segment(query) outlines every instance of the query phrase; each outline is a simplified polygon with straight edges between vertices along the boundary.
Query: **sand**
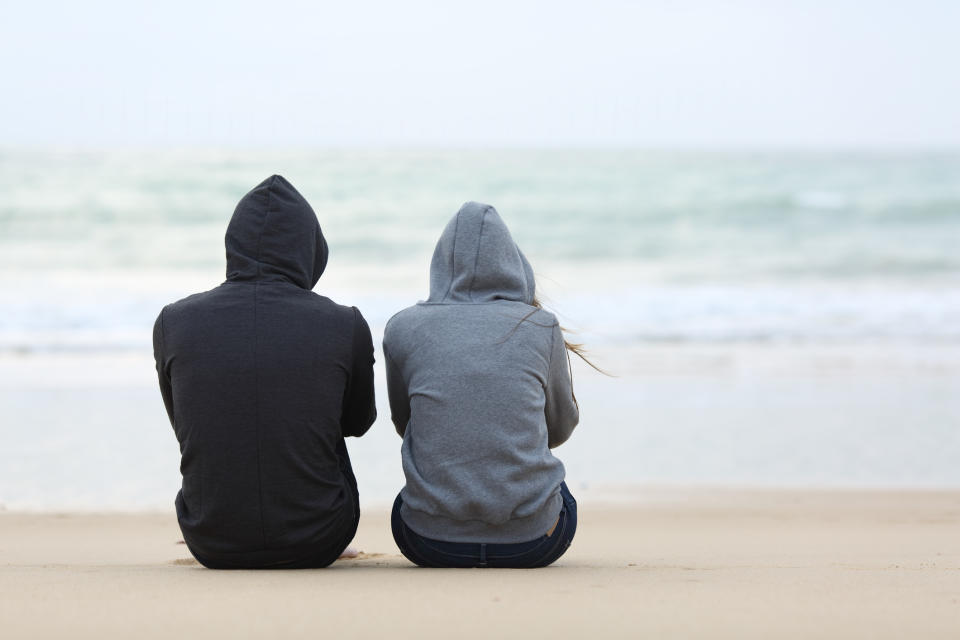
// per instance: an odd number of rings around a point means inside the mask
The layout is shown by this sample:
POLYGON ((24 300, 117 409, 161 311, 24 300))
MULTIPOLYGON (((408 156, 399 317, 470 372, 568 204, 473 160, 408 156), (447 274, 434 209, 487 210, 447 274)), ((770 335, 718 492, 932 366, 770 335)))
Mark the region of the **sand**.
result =
POLYGON ((172 514, 52 514, 0 513, 0 633, 5 638, 222 638, 266 637, 449 638, 768 637, 785 638, 960 638, 960 491, 801 491, 649 489, 609 493, 616 503, 580 500, 580 527, 573 546, 556 566, 539 570, 435 570, 415 568, 399 555, 391 540, 386 511, 365 513, 354 545, 364 552, 358 559, 338 561, 329 569, 292 572, 217 572, 201 568, 188 556, 172 514))

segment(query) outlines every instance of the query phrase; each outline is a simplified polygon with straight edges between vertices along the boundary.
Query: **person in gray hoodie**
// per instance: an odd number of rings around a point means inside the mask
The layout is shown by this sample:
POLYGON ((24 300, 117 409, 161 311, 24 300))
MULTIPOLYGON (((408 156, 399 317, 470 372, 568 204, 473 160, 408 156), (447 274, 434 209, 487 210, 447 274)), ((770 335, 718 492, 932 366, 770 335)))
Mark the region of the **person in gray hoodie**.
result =
POLYGON ((403 439, 401 452, 406 483, 394 502, 392 533, 401 552, 416 565, 439 567, 536 567, 551 564, 569 548, 576 528, 576 503, 564 482, 565 467, 550 451, 565 442, 580 419, 573 392, 566 343, 556 318, 536 303, 533 271, 494 207, 470 201, 450 220, 438 242, 431 262, 429 299, 396 313, 386 325, 383 343, 392 422, 403 439))

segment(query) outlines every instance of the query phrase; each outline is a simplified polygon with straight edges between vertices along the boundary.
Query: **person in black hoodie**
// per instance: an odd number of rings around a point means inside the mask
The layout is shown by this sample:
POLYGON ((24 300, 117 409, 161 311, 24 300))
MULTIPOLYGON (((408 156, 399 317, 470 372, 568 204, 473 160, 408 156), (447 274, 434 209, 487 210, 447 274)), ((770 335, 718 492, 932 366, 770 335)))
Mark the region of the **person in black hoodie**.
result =
POLYGON ((226 230, 227 280, 221 285, 164 307, 154 325, 153 345, 162 398, 180 446, 183 483, 175 502, 179 524, 188 548, 198 561, 209 568, 310 568, 327 566, 340 556, 355 534, 359 518, 358 490, 343 437, 363 435, 375 420, 372 340, 368 326, 357 308, 341 306, 311 291, 325 269, 329 250, 313 209, 287 180, 275 174, 242 197, 226 230))

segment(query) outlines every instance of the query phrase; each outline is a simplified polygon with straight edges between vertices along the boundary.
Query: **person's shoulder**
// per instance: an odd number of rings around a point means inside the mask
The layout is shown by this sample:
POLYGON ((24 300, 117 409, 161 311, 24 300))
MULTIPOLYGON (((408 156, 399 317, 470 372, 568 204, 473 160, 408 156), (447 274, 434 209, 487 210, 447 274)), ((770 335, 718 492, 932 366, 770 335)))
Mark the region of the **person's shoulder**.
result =
POLYGON ((545 353, 549 351, 555 341, 559 325, 559 321, 554 313, 545 309, 522 303, 516 303, 516 307, 511 310, 510 317, 516 319, 516 323, 511 326, 511 338, 533 346, 538 350, 545 353))
POLYGON ((559 321, 554 313, 542 308, 529 307, 536 310, 530 318, 535 321, 536 324, 552 328, 559 325, 559 321))
POLYGON ((418 304, 402 309, 389 318, 385 326, 384 333, 384 340, 387 341, 390 336, 396 336, 406 332, 408 329, 421 323, 425 312, 423 305, 418 304))
POLYGON ((339 303, 326 296, 310 291, 305 291, 306 297, 310 304, 314 307, 342 321, 353 321, 358 318, 363 319, 361 311, 356 306, 339 303))
POLYGON ((532 327, 551 328, 558 326, 559 322, 555 314, 541 307, 537 307, 521 302, 511 302, 509 303, 516 308, 512 315, 518 315, 524 320, 523 324, 527 324, 532 327))
POLYGON ((163 307, 160 314, 165 316, 172 315, 179 315, 184 313, 188 313, 195 308, 203 306, 209 298, 217 292, 219 287, 207 291, 195 293, 168 304, 163 307))
POLYGON ((418 315, 417 304, 400 310, 392 315, 388 320, 385 326, 385 336, 390 332, 401 330, 415 320, 415 316, 418 315))

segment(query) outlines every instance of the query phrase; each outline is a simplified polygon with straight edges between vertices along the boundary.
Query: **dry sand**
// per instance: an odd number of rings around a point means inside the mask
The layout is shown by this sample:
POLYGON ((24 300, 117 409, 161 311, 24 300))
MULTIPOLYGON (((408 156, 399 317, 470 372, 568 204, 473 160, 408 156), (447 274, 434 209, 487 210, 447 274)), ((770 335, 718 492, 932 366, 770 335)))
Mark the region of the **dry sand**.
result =
POLYGON ((960 638, 960 492, 864 491, 649 490, 621 493, 619 503, 602 505, 580 500, 580 528, 572 548, 556 566, 538 570, 433 570, 416 568, 399 555, 390 537, 387 513, 365 513, 354 545, 365 552, 359 559, 340 561, 321 571, 216 572, 204 569, 188 557, 172 514, 0 514, 0 635, 5 638, 157 638, 329 637, 410 638, 496 638, 719 637, 960 638))

